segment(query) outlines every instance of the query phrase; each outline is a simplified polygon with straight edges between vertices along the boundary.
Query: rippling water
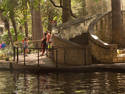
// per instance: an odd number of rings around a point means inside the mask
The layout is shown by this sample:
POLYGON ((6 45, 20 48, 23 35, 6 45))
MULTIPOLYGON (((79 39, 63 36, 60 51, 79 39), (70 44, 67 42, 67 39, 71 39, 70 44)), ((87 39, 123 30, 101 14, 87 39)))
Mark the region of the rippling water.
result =
POLYGON ((121 73, 103 72, 83 73, 61 73, 57 74, 49 73, 36 75, 30 74, 16 73, 4 72, 0 72, 0 94, 125 94, 125 73, 121 73))

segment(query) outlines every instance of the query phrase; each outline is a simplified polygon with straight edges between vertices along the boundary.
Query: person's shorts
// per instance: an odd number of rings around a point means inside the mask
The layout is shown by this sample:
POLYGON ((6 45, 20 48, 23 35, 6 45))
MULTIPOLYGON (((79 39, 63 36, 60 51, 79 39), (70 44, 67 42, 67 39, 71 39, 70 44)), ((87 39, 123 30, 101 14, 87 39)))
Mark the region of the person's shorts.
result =
POLYGON ((28 47, 29 46, 24 46, 24 49, 27 49, 28 47))
POLYGON ((47 49, 47 44, 41 44, 42 49, 47 49))

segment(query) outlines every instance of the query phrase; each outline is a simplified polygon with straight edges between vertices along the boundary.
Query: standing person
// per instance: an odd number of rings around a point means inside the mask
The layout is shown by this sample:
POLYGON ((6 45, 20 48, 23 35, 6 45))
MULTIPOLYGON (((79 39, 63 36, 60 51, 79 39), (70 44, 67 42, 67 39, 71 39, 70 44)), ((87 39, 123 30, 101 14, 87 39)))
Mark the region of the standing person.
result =
POLYGON ((27 54, 29 50, 28 49, 28 40, 26 36, 23 41, 23 45, 25 52, 25 54, 27 54))
POLYGON ((47 32, 47 39, 46 43, 47 41, 47 45, 46 56, 48 54, 48 50, 51 48, 52 38, 51 32, 47 32))
POLYGON ((51 36, 51 32, 47 32, 47 43, 50 43, 51 36))
POLYGON ((3 42, 2 41, 1 48, 5 48, 6 46, 7 45, 3 42))
POLYGON ((47 33, 44 33, 44 36, 43 36, 41 44, 42 52, 41 56, 43 56, 47 47, 47 41, 46 43, 47 39, 47 33))
POLYGON ((0 48, 2 48, 2 44, 0 42, 0 48))

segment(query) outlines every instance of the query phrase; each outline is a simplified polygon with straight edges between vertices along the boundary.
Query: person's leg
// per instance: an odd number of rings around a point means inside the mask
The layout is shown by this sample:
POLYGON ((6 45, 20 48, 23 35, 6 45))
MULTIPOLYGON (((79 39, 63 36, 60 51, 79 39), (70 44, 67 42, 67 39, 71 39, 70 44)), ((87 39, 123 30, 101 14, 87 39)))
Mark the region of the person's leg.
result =
POLYGON ((45 45, 44 44, 40 45, 42 46, 42 54, 40 55, 44 55, 45 49, 45 45))
POLYGON ((27 56, 27 48, 24 48, 25 52, 25 56, 27 56))
POLYGON ((46 56, 48 53, 48 48, 49 44, 48 42, 45 48, 46 52, 46 56))
POLYGON ((26 48, 25 51, 26 55, 28 52, 28 48, 26 48))
POLYGON ((41 55, 43 56, 45 51, 45 47, 43 48, 42 49, 42 54, 41 55))

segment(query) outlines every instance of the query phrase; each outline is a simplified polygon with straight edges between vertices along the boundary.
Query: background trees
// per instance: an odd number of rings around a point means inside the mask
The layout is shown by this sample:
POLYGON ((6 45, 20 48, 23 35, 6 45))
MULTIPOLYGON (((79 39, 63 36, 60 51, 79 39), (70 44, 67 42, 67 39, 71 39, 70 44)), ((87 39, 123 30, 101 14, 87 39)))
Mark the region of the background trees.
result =
MULTIPOLYGON (((109 10, 108 5, 109 1, 105 0, 2 0, 0 4, 1 18, 3 19, 3 23, 4 22, 8 32, 8 36, 10 40, 9 42, 12 44, 11 42, 18 40, 18 41, 23 39, 25 37, 29 37, 33 39, 33 40, 37 40, 42 38, 42 34, 47 30, 51 31, 52 29, 53 23, 51 22, 55 21, 57 25, 63 23, 67 22, 67 21, 81 17, 87 17, 92 15, 101 14, 109 10)), ((120 0, 112 0, 112 5, 117 6, 120 10, 120 6, 118 6, 120 0)), ((113 10, 120 11, 114 7, 112 7, 113 10)), ((120 21, 119 23, 119 27, 120 27, 122 23, 120 21)), ((116 12, 112 12, 114 16, 116 12)), ((117 19, 121 20, 121 18, 117 17, 117 19)), ((114 27, 116 27, 115 23, 113 26, 114 27)), ((116 21, 116 17, 115 19, 113 15, 113 20, 114 18, 116 21)), ((120 16, 120 12, 118 12, 120 16)), ((114 34, 115 37, 115 32, 114 34)), ((114 23, 116 22, 112 22, 114 23)), ((113 29, 115 30, 117 29, 113 29)), ((5 30, 4 32, 6 32, 5 30)), ((118 31, 114 31, 116 32, 118 31)))

